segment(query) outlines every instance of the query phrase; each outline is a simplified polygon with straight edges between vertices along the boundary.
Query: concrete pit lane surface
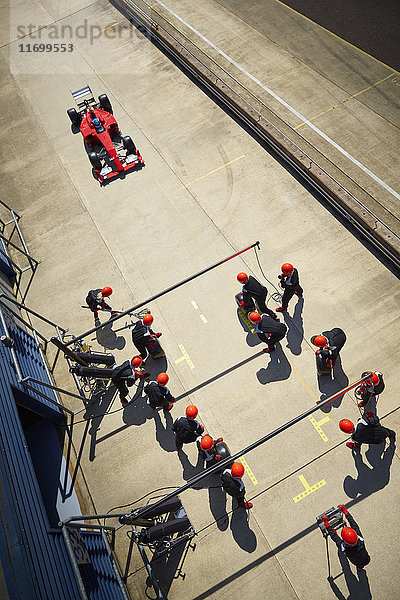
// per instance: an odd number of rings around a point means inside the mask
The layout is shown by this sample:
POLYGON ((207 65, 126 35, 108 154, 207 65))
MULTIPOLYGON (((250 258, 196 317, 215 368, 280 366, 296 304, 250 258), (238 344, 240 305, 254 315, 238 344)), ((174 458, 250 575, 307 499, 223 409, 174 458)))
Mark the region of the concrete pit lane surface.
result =
MULTIPOLYGON (((170 378, 168 386, 177 401, 170 413, 152 412, 141 393, 125 408, 109 393, 78 415, 73 436, 79 467, 78 481, 83 511, 101 513, 131 503, 154 490, 180 485, 202 469, 195 444, 187 445, 177 454, 171 425, 193 403, 206 430, 236 452, 358 378, 367 369, 383 371, 386 387, 376 407, 384 425, 398 431, 399 280, 391 266, 269 151, 108 2, 72 0, 68 6, 49 1, 22 6, 2 4, 1 100, 3 190, 7 203, 22 216, 21 225, 30 253, 41 262, 27 299, 28 306, 78 335, 93 325, 92 313, 81 308, 88 290, 109 285, 114 289, 109 304, 122 311, 259 239, 259 259, 266 281, 252 250, 157 300, 150 307, 167 358, 145 362, 153 377, 166 369, 170 378), (96 96, 107 93, 122 134, 131 136, 145 160, 145 167, 103 187, 94 179, 80 133, 73 133, 65 110, 75 105, 70 92, 88 83, 96 96), (279 317, 288 325, 288 334, 271 356, 260 351, 264 347, 237 313, 234 296, 241 289, 235 278, 240 270, 254 275, 274 293, 281 264, 289 261, 298 269, 305 300, 291 299, 288 314, 279 317), (339 326, 348 336, 333 378, 317 377, 311 336, 339 326), (54 51, 54 43, 72 43, 73 50, 54 51), (53 44, 50 50, 33 52, 34 44, 53 44), (67 36, 66 42, 50 37, 57 31, 67 36)), ((400 461, 396 447, 364 446, 360 454, 351 453, 337 424, 343 417, 355 421, 360 415, 353 393, 348 393, 327 412, 320 411, 245 456, 244 484, 254 509, 232 511, 231 499, 223 496, 216 476, 183 493, 182 502, 197 532, 196 549, 152 561, 163 592, 170 600, 263 598, 292 599, 358 598, 379 600, 400 597, 397 556, 400 461), (364 574, 339 562, 335 545, 329 542, 329 569, 325 543, 314 519, 331 505, 345 503, 361 528, 371 560, 364 574), (181 557, 186 577, 174 578, 181 557)), ((174 2, 156 4, 149 10, 170 22, 266 105, 278 123, 295 132, 371 198, 371 207, 381 206, 379 217, 398 233, 399 158, 398 73, 273 1, 250 6, 247 20, 234 9, 211 0, 174 2), (363 170, 214 49, 221 50, 364 166, 363 170), (187 24, 214 43, 214 48, 196 34, 187 24)), ((109 349, 120 363, 136 354, 123 319, 87 338, 95 350, 109 349)), ((132 598, 145 598, 147 574, 135 547, 126 584, 132 598)), ((129 548, 126 525, 117 531, 116 555, 123 572, 129 548)), ((75 391, 65 364, 56 374, 57 384, 75 391)), ((77 411, 80 401, 64 398, 66 405, 77 411)), ((269 298, 268 306, 274 310, 279 303, 269 298)))

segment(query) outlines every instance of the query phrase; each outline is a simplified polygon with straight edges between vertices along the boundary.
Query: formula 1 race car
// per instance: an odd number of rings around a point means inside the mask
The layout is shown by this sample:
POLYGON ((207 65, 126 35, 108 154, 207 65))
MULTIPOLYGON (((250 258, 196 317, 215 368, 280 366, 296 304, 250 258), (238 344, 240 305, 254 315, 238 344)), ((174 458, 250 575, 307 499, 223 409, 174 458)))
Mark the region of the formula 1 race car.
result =
POLYGON ((110 101, 106 94, 101 94, 96 102, 88 85, 72 93, 79 110, 72 108, 68 109, 67 113, 73 125, 79 127, 89 151, 88 156, 98 180, 103 183, 137 166, 143 165, 144 161, 130 136, 122 136, 117 123, 114 117, 110 101))

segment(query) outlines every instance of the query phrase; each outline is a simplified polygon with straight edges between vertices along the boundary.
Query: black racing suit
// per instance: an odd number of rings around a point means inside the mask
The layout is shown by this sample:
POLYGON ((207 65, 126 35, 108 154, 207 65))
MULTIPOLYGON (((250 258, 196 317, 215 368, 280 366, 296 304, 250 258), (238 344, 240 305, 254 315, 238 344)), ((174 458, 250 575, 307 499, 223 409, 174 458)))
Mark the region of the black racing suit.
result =
POLYGON ((274 349, 277 342, 283 339, 285 335, 287 330, 287 326, 285 324, 278 321, 274 318, 268 314, 262 314, 261 317, 261 321, 257 324, 256 328, 256 332, 260 340, 268 344, 268 348, 274 349))
POLYGON ((126 397, 128 393, 128 387, 131 387, 134 383, 135 379, 135 375, 134 370, 129 359, 123 363, 114 367, 113 372, 111 379, 112 382, 118 390, 120 395, 121 399, 126 397))
POLYGON ((91 310, 97 316, 98 309, 105 309, 112 310, 111 306, 107 304, 104 300, 103 296, 101 295, 102 289, 101 288, 89 291, 86 298, 86 302, 88 306, 91 310))
MULTIPOLYGON (((377 396, 381 394, 384 390, 385 386, 382 373, 378 372, 375 372, 376 375, 378 375, 379 379, 378 383, 374 386, 374 385, 361 384, 362 387, 361 398, 364 407, 368 402, 374 395, 377 396)), ((371 372, 363 372, 361 378, 367 375, 371 372)))
POLYGON ((349 526, 356 531, 358 538, 357 544, 354 546, 350 546, 344 543, 331 525, 326 528, 328 533, 339 549, 345 553, 349 561, 360 569, 365 567, 370 561, 370 557, 365 547, 365 544, 360 530, 358 525, 350 513, 347 513, 346 517, 349 523, 349 526))
POLYGON ((242 290, 243 301, 245 304, 245 309, 249 309, 254 308, 253 300, 255 300, 261 313, 267 313, 268 311, 266 304, 266 298, 268 293, 267 288, 259 283, 253 276, 249 276, 248 281, 243 285, 242 290))
MULTIPOLYGON (((339 328, 334 328, 331 330, 322 332, 320 335, 324 336, 328 341, 327 348, 321 348, 318 352, 324 360, 330 359, 332 362, 332 366, 333 366, 337 358, 347 339, 345 334, 343 330, 339 328)), ((312 336, 311 341, 313 343, 316 336, 312 336)))
POLYGON ((280 284, 284 291, 282 299, 282 308, 287 312, 288 303, 295 293, 300 297, 302 297, 303 291, 302 287, 300 286, 299 279, 298 271, 295 267, 291 275, 279 275, 278 277, 280 280, 280 284))
POLYGON ((147 394, 149 401, 150 406, 153 408, 161 407, 166 410, 172 402, 173 403, 175 399, 167 387, 161 385, 156 381, 152 381, 144 386, 143 390, 147 394))
POLYGON ((190 419, 185 416, 183 416, 176 419, 173 424, 172 429, 175 433, 177 446, 180 446, 184 443, 188 443, 195 442, 199 435, 201 435, 204 431, 204 427, 194 419, 190 419))
POLYGON ((230 469, 225 469, 221 475, 222 487, 226 493, 234 498, 238 501, 239 506, 243 506, 245 497, 245 488, 243 482, 239 479, 233 477, 230 469))
POLYGON ((148 345, 151 340, 151 336, 155 335, 152 329, 144 324, 140 319, 135 324, 132 330, 132 341, 135 346, 143 359, 146 359, 148 352, 148 345))
POLYGON ((386 438, 394 440, 396 435, 394 431, 382 426, 377 415, 374 414, 369 417, 363 416, 356 424, 355 429, 351 437, 354 442, 359 446, 363 443, 368 444, 380 444, 384 442, 386 438))

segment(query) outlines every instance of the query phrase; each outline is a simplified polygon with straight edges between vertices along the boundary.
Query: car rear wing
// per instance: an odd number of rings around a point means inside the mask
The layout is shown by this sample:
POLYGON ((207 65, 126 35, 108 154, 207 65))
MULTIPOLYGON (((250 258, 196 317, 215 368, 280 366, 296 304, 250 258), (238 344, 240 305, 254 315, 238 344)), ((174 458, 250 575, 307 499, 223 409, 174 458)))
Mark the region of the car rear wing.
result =
POLYGON ((80 110, 85 107, 87 103, 92 104, 96 104, 91 90, 88 84, 80 89, 71 92, 73 97, 76 102, 78 107, 80 110))

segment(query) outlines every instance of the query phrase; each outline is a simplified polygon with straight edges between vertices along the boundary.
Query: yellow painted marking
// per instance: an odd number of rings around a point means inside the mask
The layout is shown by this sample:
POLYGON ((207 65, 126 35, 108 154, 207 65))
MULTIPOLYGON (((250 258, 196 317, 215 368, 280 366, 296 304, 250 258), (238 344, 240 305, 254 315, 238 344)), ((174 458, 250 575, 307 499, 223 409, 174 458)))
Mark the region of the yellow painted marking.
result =
POLYGON ((242 155, 216 168, 205 174, 186 184, 188 186, 190 186, 199 181, 221 170, 245 157, 245 154, 242 155))
MULTIPOLYGON (((318 422, 314 419, 313 415, 309 415, 308 418, 311 423, 321 437, 324 442, 328 442, 328 438, 321 428, 321 425, 332 419, 328 417, 324 417, 321 421, 318 422)), ((290 363, 293 372, 309 394, 314 400, 318 404, 319 400, 315 395, 308 385, 294 367, 292 363, 290 363)))
POLYGON ((323 440, 323 441, 327 442, 328 438, 321 428, 321 425, 331 420, 330 417, 326 416, 321 420, 317 422, 313 416, 314 415, 309 415, 308 417, 310 421, 320 435, 323 440))
POLYGON ((247 462, 244 457, 240 457, 239 459, 240 461, 243 465, 253 484, 257 486, 258 482, 255 476, 251 470, 247 462))
POLYGON ((191 369, 194 369, 194 365, 189 356, 187 352, 182 344, 179 344, 179 349, 181 350, 182 356, 179 358, 175 360, 175 364, 177 364, 181 362, 186 361, 191 369))
POLYGON ((296 503, 303 499, 312 493, 319 489, 325 485, 326 485, 326 481, 324 479, 320 481, 316 484, 312 486, 310 486, 304 477, 305 476, 299 476, 299 478, 305 489, 306 490, 301 493, 292 499, 296 503))
POLYGON ((254 325, 252 323, 245 314, 241 311, 240 310, 240 315, 242 319, 246 325, 249 330, 249 332, 253 334, 255 331, 254 325))
MULTIPOLYGON (((342 102, 332 106, 326 110, 307 120, 312 121, 325 114, 337 107, 342 106, 346 102, 373 88, 391 77, 395 74, 392 72, 391 74, 364 89, 349 97, 342 101, 342 102)), ((306 124, 304 122, 294 127, 294 129, 298 129, 306 124)))
MULTIPOLYGON (((383 62, 376 58, 354 45, 322 26, 317 23, 309 18, 303 15, 294 9, 279 0, 275 0, 280 4, 286 8, 290 10, 299 16, 313 24, 316 25, 334 37, 365 55, 370 58, 371 58, 380 64, 393 71, 393 68, 388 66, 383 62)), ((397 70, 396 73, 400 74, 397 70)))
POLYGON ((127 21, 123 20, 122 21, 114 23, 115 24, 109 25, 105 28, 101 30, 103 31, 107 31, 110 30, 116 26, 117 25, 122 24, 120 23, 125 22, 127 21))

